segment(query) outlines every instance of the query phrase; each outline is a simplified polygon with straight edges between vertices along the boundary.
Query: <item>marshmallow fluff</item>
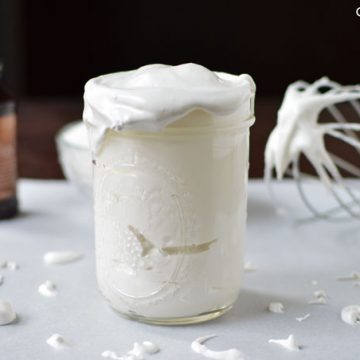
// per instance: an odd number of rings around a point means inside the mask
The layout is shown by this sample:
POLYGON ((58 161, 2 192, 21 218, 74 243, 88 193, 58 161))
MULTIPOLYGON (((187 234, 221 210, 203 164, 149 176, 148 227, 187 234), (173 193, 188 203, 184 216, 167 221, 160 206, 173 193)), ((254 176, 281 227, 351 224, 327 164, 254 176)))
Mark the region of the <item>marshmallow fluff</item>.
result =
POLYGON ((278 302, 271 302, 268 306, 268 310, 273 313, 284 313, 284 305, 282 303, 278 302))
POLYGON ((359 324, 360 322, 360 306, 358 305, 347 305, 349 306, 345 306, 341 311, 341 319, 346 323, 352 325, 359 324))
POLYGON ((59 350, 63 349, 67 347, 67 344, 63 336, 59 334, 56 333, 56 334, 51 335, 46 341, 47 344, 57 350, 59 350))
POLYGON ((145 341, 141 343, 135 342, 132 349, 125 354, 127 355, 120 356, 116 353, 113 351, 107 350, 101 353, 102 357, 114 360, 142 360, 146 358, 147 356, 145 355, 152 355, 160 351, 160 348, 155 344, 149 341, 145 341))
POLYGON ((98 283, 102 293, 114 308, 135 318, 146 321, 194 322, 193 318, 200 314, 220 314, 230 308, 240 289, 243 272, 243 240, 245 231, 249 134, 249 127, 254 121, 253 113, 255 85, 249 75, 238 76, 214 72, 194 63, 179 66, 149 65, 136 70, 106 75, 91 79, 85 86, 84 120, 88 129, 93 160, 96 254, 98 283))
POLYGON ((210 335, 206 336, 200 337, 193 341, 191 345, 191 349, 196 353, 206 358, 224 360, 246 360, 245 355, 239 350, 234 348, 222 351, 214 351, 209 349, 204 343, 208 340, 216 336, 217 335, 210 335))
POLYGON ((43 283, 44 284, 39 285, 38 290, 38 292, 42 295, 46 297, 54 297, 57 295, 57 291, 56 287, 54 283, 48 280, 43 283))
POLYGON ((267 342, 276 344, 290 351, 299 351, 301 348, 296 342, 293 334, 290 334, 288 338, 284 339, 271 339, 267 342))
POLYGON ((309 304, 318 304, 322 305, 327 304, 327 301, 328 297, 325 291, 323 290, 316 290, 318 291, 314 291, 313 295, 314 295, 313 299, 309 300, 308 303, 309 304))
POLYGON ((64 264, 76 261, 82 258, 82 254, 72 251, 54 251, 52 252, 48 252, 44 254, 43 259, 44 263, 49 265, 60 264, 64 264))
POLYGON ((302 322, 308 319, 311 315, 308 313, 306 314, 305 315, 300 317, 296 317, 296 319, 298 322, 302 322))
POLYGON ((247 115, 251 117, 250 99, 254 97, 255 85, 251 77, 245 74, 239 76, 218 72, 213 72, 200 65, 190 63, 177 66, 170 66, 159 64, 145 66, 133 71, 122 72, 105 75, 89 80, 85 85, 83 118, 90 130, 90 142, 94 151, 98 151, 108 130, 120 131, 125 129, 130 130, 158 131, 196 109, 202 109, 211 114, 222 116, 235 113, 246 106, 247 115))
POLYGON ((11 304, 7 301, 3 299, 0 299, 0 325, 6 325, 12 323, 16 318, 16 314, 11 304))

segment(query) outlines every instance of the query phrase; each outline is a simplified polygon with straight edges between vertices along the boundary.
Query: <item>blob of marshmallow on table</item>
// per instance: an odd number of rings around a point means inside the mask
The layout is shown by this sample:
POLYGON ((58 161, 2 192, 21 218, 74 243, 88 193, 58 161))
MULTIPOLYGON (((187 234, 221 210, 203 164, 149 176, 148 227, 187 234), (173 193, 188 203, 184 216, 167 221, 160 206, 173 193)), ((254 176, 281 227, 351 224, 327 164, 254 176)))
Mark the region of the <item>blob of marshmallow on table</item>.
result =
POLYGON ((212 338, 216 337, 218 335, 209 335, 207 336, 200 337, 193 341, 191 345, 192 350, 196 353, 201 355, 206 358, 224 360, 246 360, 246 356, 239 350, 234 348, 223 351, 215 351, 211 350, 204 345, 205 342, 212 338))
MULTIPOLYGON (((355 211, 335 190, 335 184, 345 191, 352 201, 358 205, 357 209, 360 210, 360 200, 356 198, 351 190, 344 183, 340 170, 341 168, 351 172, 356 176, 360 176, 360 169, 347 161, 331 154, 325 146, 324 136, 328 135, 342 141, 358 150, 360 149, 360 142, 354 132, 360 131, 360 122, 347 122, 345 118, 335 105, 344 102, 349 102, 360 119, 360 105, 356 100, 360 100, 360 85, 350 86, 343 86, 324 77, 311 84, 303 81, 298 81, 288 86, 281 106, 278 112, 277 123, 270 135, 267 142, 265 152, 265 180, 269 182, 274 168, 278 179, 282 179, 292 164, 292 176, 300 182, 299 160, 301 153, 307 158, 318 175, 321 181, 336 199, 338 204, 351 216, 360 217, 360 211, 355 211), (328 110, 336 121, 328 123, 318 123, 319 115, 324 108, 328 110)), ((305 196, 301 194, 306 206, 316 215, 321 215, 305 196)))

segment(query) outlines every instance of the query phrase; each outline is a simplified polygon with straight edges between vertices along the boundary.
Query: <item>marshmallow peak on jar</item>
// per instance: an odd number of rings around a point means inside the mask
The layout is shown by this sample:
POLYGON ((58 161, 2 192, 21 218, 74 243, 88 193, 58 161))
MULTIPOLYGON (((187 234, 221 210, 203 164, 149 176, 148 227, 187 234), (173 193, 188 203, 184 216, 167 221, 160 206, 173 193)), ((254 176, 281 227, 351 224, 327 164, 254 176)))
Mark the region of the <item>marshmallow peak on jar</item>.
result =
POLYGON ((99 151, 108 130, 119 131, 125 130, 158 132, 194 110, 202 110, 216 116, 226 116, 237 113, 241 110, 242 119, 253 115, 253 104, 250 100, 255 96, 255 85, 250 75, 244 74, 238 76, 221 72, 213 72, 200 65, 190 63, 176 66, 156 64, 145 66, 133 71, 120 72, 99 76, 88 81, 85 86, 84 100, 85 104, 83 118, 89 130, 91 146, 94 153, 99 151))

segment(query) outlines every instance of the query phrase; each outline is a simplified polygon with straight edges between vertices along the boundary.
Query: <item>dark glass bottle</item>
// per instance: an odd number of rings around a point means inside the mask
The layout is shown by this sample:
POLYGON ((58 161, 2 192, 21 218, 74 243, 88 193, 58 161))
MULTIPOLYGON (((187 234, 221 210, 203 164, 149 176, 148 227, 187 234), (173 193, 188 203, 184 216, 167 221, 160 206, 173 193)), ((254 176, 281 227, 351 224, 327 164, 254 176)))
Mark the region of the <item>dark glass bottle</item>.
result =
POLYGON ((10 218, 16 215, 18 211, 18 203, 16 193, 17 166, 16 155, 16 112, 15 101, 5 90, 3 86, 2 75, 2 65, 0 61, 0 220, 10 218))

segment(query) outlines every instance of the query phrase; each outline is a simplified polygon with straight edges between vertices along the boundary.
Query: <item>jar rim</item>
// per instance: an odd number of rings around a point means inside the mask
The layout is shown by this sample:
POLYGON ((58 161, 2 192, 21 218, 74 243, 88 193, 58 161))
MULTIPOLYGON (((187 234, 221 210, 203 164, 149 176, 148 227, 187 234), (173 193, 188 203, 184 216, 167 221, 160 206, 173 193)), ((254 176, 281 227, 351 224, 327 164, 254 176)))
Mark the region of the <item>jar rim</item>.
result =
POLYGON ((218 133, 222 133, 231 132, 242 129, 248 129, 254 124, 255 120, 255 116, 251 115, 250 117, 244 120, 237 122, 235 126, 234 124, 226 126, 213 126, 191 127, 166 127, 158 131, 144 131, 128 130, 116 131, 112 130, 108 131, 107 136, 134 137, 148 137, 153 138, 166 136, 193 135, 202 135, 218 133))

